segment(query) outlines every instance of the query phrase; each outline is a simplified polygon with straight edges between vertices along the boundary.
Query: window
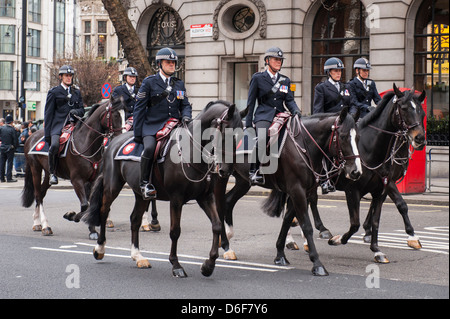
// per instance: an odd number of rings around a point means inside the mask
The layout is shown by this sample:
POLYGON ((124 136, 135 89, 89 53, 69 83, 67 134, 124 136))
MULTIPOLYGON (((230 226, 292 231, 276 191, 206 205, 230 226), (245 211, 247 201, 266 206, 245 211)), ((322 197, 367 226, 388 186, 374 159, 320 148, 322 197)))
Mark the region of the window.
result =
POLYGON ((418 11, 415 24, 415 53, 414 76, 414 85, 415 89, 421 91, 425 89, 427 93, 427 111, 429 115, 433 115, 439 117, 443 117, 449 114, 449 10, 449 3, 445 1, 424 0, 418 11))
POLYGON ((0 16, 5 17, 15 17, 15 0, 0 0, 0 16))
POLYGON ((106 44, 107 36, 105 35, 98 35, 98 55, 99 57, 106 58, 106 44))
POLYGON ((15 40, 16 36, 15 33, 16 29, 15 25, 0 25, 0 53, 5 54, 14 54, 15 52, 15 40))
POLYGON ((12 90, 13 88, 13 62, 5 61, 0 61, 0 90, 12 90))
POLYGON ((54 53, 56 57, 64 57, 65 39, 65 3, 63 2, 55 1, 55 19, 54 24, 55 22, 54 49, 54 53))
POLYGON ((107 22, 105 21, 98 21, 98 33, 102 33, 106 34, 107 32, 107 22))
POLYGON ((251 8, 247 7, 243 7, 236 12, 232 19, 233 25, 236 30, 241 33, 250 30, 253 25, 254 25, 255 21, 255 14, 251 8))
POLYGON ((185 33, 182 19, 175 10, 168 6, 163 6, 158 9, 151 19, 148 31, 147 44, 146 48, 148 52, 150 62, 154 70, 158 70, 155 61, 156 54, 161 48, 170 47, 176 51, 178 58, 177 73, 178 71, 177 77, 184 80, 185 33))
POLYGON ((91 50, 91 36, 89 35, 85 35, 84 38, 84 47, 86 52, 90 52, 91 50))
POLYGON ((37 23, 41 23, 41 0, 28 0, 28 19, 29 21, 37 23))
POLYGON ((32 29, 28 29, 29 34, 31 35, 28 39, 28 45, 27 52, 28 56, 40 57, 40 39, 41 31, 32 29))
POLYGON ((361 57, 369 58, 369 31, 365 23, 367 14, 361 1, 347 0, 323 0, 322 5, 315 18, 313 26, 312 45, 312 87, 315 87, 325 76, 323 68, 325 61, 329 58, 334 56, 339 58, 343 61, 346 68, 343 73, 343 81, 351 80, 354 61, 361 57))
POLYGON ((27 68, 26 79, 27 82, 36 82, 36 89, 33 89, 33 91, 40 91, 40 76, 41 66, 38 64, 27 64, 27 68))
POLYGON ((90 35, 91 31, 91 21, 84 21, 84 33, 89 33, 90 35))

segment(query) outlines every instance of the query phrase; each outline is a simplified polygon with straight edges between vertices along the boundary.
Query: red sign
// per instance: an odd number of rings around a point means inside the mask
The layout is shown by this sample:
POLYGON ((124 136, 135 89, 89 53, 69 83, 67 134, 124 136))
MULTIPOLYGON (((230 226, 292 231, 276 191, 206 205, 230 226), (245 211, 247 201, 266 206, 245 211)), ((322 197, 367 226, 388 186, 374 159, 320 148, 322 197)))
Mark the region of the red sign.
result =
POLYGON ((102 91, 102 96, 105 100, 106 99, 110 98, 111 94, 111 85, 108 83, 104 83, 102 87, 101 93, 102 91))

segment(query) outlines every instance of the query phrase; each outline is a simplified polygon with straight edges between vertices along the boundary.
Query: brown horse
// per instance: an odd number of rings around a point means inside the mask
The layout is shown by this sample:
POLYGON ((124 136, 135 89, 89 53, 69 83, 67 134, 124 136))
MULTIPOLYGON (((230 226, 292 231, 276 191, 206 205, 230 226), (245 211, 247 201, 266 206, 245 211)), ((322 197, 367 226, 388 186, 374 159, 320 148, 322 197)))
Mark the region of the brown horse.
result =
MULTIPOLYGON (((104 139, 112 137, 122 133, 124 104, 122 99, 112 99, 101 104, 94 105, 89 112, 86 119, 79 119, 68 142, 66 157, 58 159, 56 170, 57 176, 71 181, 81 205, 81 211, 85 211, 88 207, 88 201, 91 185, 98 172, 100 162, 105 148, 104 139)), ((33 230, 42 232, 46 236, 53 234, 44 211, 43 200, 50 186, 49 179, 48 155, 29 154, 30 150, 41 140, 44 134, 43 129, 33 134, 25 143, 24 150, 26 160, 25 181, 22 196, 22 203, 23 207, 29 207, 36 201, 35 208, 33 230), (42 184, 42 171, 45 172, 42 184)), ((90 238, 94 239, 97 235, 94 227, 90 227, 90 238)), ((66 218, 75 213, 66 213, 66 218)))

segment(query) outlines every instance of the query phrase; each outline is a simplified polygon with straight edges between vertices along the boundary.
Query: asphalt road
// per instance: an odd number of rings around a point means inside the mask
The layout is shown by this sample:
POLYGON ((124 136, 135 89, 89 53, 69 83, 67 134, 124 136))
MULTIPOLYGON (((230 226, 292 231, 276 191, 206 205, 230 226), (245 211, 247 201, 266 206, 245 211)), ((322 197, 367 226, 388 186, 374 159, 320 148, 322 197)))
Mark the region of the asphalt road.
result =
MULTIPOLYGON (((100 262, 92 257, 93 241, 89 240, 87 226, 66 221, 62 217, 65 212, 79 209, 79 204, 72 190, 50 190, 45 200, 45 210, 55 235, 47 237, 31 230, 33 209, 20 207, 20 189, 1 189, 0 194, 0 254, 0 298, 60 298, 64 299, 121 298, 181 299, 180 303, 172 310, 176 312, 208 310, 192 307, 201 305, 200 299, 217 299, 216 314, 237 311, 244 313, 251 310, 236 307, 237 300, 260 299, 264 300, 309 298, 314 299, 354 298, 361 299, 426 298, 449 299, 449 268, 448 247, 449 211, 448 206, 410 205, 410 218, 423 244, 423 250, 417 251, 408 248, 401 218, 393 204, 385 203, 381 223, 380 246, 392 263, 380 265, 373 263, 373 255, 367 244, 362 243, 360 230, 346 246, 331 247, 325 240, 315 239, 319 255, 330 275, 326 277, 314 277, 311 273, 312 264, 304 251, 286 251, 291 266, 287 267, 274 266, 275 244, 282 220, 268 217, 261 212, 260 207, 263 198, 246 196, 237 204, 234 217, 235 231, 232 246, 238 257, 238 261, 226 261, 220 258, 211 277, 203 277, 200 272, 200 266, 209 254, 212 236, 210 222, 195 202, 190 203, 183 209, 182 228, 178 251, 181 262, 189 277, 184 279, 172 277, 168 255, 170 248, 168 202, 157 202, 162 230, 157 233, 140 233, 141 253, 151 261, 152 269, 138 269, 130 257, 129 215, 133 205, 133 196, 129 190, 124 190, 112 207, 111 217, 116 227, 108 231, 106 257, 100 262), (234 299, 233 306, 225 305, 224 300, 234 299)), ((323 221, 334 234, 343 234, 349 227, 347 209, 344 200, 321 200, 319 204, 323 221)), ((299 227, 292 230, 297 243, 302 244, 299 227)), ((362 203, 362 211, 366 213, 369 203, 362 203)))

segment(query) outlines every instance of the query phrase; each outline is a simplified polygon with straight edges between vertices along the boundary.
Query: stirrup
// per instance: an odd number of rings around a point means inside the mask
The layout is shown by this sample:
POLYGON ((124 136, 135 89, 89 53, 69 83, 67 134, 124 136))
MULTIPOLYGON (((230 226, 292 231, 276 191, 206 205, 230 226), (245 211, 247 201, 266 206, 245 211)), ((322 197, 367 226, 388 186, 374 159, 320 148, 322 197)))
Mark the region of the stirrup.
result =
POLYGON ((259 169, 254 172, 251 172, 250 175, 250 180, 253 186, 254 185, 263 185, 265 183, 264 176, 259 174, 259 169))
POLYGON ((141 191, 141 193, 144 199, 147 200, 155 199, 156 197, 156 190, 152 184, 148 183, 142 183, 140 187, 141 191))
POLYGON ((55 174, 51 174, 50 177, 49 184, 52 185, 57 185, 58 183, 58 179, 56 175, 55 174))

